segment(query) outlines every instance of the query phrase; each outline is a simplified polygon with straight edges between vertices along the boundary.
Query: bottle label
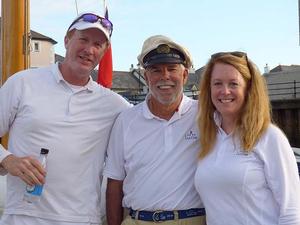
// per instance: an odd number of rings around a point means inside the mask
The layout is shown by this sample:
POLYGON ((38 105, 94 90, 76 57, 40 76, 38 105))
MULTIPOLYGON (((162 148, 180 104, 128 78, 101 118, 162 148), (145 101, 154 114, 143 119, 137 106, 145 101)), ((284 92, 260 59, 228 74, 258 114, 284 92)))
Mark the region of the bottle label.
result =
POLYGON ((32 195, 39 196, 42 194, 43 186, 44 185, 37 185, 29 186, 29 184, 26 188, 27 193, 32 195))

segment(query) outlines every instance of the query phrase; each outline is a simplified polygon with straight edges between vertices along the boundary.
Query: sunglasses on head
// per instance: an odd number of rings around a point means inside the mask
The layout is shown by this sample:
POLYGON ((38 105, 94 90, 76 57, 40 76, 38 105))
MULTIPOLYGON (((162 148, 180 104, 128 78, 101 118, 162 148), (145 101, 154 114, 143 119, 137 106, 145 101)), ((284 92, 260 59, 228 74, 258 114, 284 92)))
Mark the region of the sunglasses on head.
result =
POLYGON ((243 57, 245 57, 247 60, 247 54, 244 52, 238 51, 235 51, 231 52, 219 52, 212 55, 211 56, 212 59, 221 57, 222 56, 226 55, 230 55, 242 58, 243 57))
POLYGON ((246 53, 245 52, 237 51, 233 51, 231 52, 219 52, 212 55, 211 54, 211 59, 216 59, 225 55, 229 55, 241 58, 244 58, 246 61, 247 66, 249 70, 250 74, 252 74, 252 70, 246 53))
POLYGON ((69 26, 68 30, 75 24, 79 21, 81 20, 85 22, 94 23, 99 22, 104 28, 108 30, 110 37, 112 34, 113 28, 113 24, 107 19, 91 13, 87 13, 80 16, 80 17, 73 21, 71 25, 69 26))

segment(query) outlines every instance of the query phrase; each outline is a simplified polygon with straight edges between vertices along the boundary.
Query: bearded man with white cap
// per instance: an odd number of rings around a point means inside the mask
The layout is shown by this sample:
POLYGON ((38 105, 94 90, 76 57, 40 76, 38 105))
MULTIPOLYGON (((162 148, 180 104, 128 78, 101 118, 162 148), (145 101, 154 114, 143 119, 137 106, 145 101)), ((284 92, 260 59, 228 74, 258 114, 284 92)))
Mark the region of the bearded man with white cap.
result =
POLYGON ((196 169, 199 147, 199 136, 196 123, 197 101, 189 98, 183 94, 183 87, 187 80, 192 61, 190 54, 186 48, 167 37, 161 35, 157 35, 149 38, 144 42, 141 53, 138 57, 138 61, 144 69, 144 76, 149 88, 149 92, 145 101, 121 113, 118 117, 113 127, 108 147, 108 156, 103 174, 108 177, 106 207, 108 225, 142 225, 160 222, 160 224, 169 225, 173 224, 182 225, 200 225, 205 224, 205 211, 201 201, 195 189, 193 180, 196 169), (123 221, 123 211, 125 207, 129 210, 129 214, 123 221))
POLYGON ((0 144, 0 167, 2 174, 7 174, 7 190, 5 210, 0 225, 97 225, 101 224, 100 205, 100 190, 103 164, 111 128, 117 115, 130 105, 121 96, 99 85, 91 79, 90 74, 101 58, 109 45, 112 32, 112 22, 93 13, 86 13, 78 16, 72 23, 68 29, 64 40, 66 51, 66 56, 62 63, 58 63, 45 68, 31 69, 19 72, 9 78, 0 89, 0 137, 9 131, 9 141, 7 150, 0 144), (26 190, 26 185, 37 185, 43 185, 43 192, 37 201, 27 201, 24 197, 26 190), (49 149, 46 171, 37 159, 40 153, 41 147, 49 149))

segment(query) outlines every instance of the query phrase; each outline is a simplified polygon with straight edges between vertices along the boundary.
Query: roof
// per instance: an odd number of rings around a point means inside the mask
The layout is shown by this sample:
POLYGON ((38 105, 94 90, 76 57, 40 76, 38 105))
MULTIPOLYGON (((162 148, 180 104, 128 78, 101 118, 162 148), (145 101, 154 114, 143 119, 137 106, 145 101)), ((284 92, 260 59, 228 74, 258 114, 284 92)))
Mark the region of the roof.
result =
POLYGON ((263 75, 266 79, 268 83, 281 82, 286 82, 296 80, 296 81, 300 81, 300 65, 292 65, 288 66, 284 65, 280 65, 276 67, 272 69, 271 69, 269 73, 264 73, 263 75))
POLYGON ((289 65, 291 66, 283 65, 278 65, 278 66, 270 70, 270 73, 277 72, 284 72, 297 71, 295 70, 300 71, 300 65, 289 65))
POLYGON ((63 62, 64 58, 64 57, 58 54, 55 54, 55 62, 63 62))
POLYGON ((268 86, 268 90, 269 94, 271 100, 288 99, 294 98, 299 94, 300 86, 300 67, 299 65, 295 65, 287 66, 280 65, 274 68, 268 73, 263 74, 263 76, 266 80, 268 86))
POLYGON ((142 88, 142 84, 133 76, 131 72, 119 71, 114 71, 113 74, 113 84, 112 88, 115 89, 138 89, 142 88))
POLYGON ((53 44, 57 44, 57 42, 51 38, 47 36, 44 35, 32 30, 30 30, 31 35, 31 39, 34 40, 42 40, 51 42, 53 44))
POLYGON ((200 83, 201 75, 204 69, 204 67, 201 67, 201 68, 197 70, 193 73, 189 73, 188 79, 186 85, 185 84, 186 89, 190 89, 194 86, 196 86, 198 88, 200 83))

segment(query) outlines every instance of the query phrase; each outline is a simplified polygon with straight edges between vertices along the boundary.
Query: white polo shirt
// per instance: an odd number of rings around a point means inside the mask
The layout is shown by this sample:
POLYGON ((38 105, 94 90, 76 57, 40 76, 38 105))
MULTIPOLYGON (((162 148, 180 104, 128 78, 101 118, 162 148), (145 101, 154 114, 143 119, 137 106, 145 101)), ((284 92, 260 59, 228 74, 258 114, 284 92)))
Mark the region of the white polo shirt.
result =
POLYGON ((300 186, 295 157, 286 137, 276 126, 270 125, 264 135, 259 139, 252 152, 248 154, 243 151, 238 139, 231 134, 227 135, 220 127, 218 132, 215 146, 212 152, 203 159, 199 161, 198 168, 195 177, 195 185, 203 201, 206 211, 207 224, 214 225, 275 225, 300 224, 300 186))
MULTIPOLYGON (((24 202, 25 183, 18 177, 7 175, 7 190, 5 214, 25 215, 60 221, 99 223, 100 219, 100 186, 105 154, 110 132, 115 119, 122 110, 130 106, 122 97, 90 80, 87 85, 77 90, 71 88, 64 80, 56 64, 46 68, 32 69, 20 72, 10 77, 0 89, 0 137, 9 131, 8 151, 20 157, 29 155, 38 156, 41 148, 49 149, 46 181, 40 202, 33 204, 24 202)), ((6 154, 3 149, 0 149, 1 155, 6 154)))
POLYGON ((196 120, 197 106, 197 101, 184 96, 179 108, 169 121, 154 116, 150 111, 147 105, 146 101, 132 108, 121 113, 114 125, 111 136, 108 149, 108 156, 104 173, 107 177, 118 180, 123 180, 123 189, 124 195, 123 202, 123 206, 137 210, 167 210, 197 208, 201 207, 201 201, 194 187, 193 179, 196 168, 199 149, 199 137, 196 120))

